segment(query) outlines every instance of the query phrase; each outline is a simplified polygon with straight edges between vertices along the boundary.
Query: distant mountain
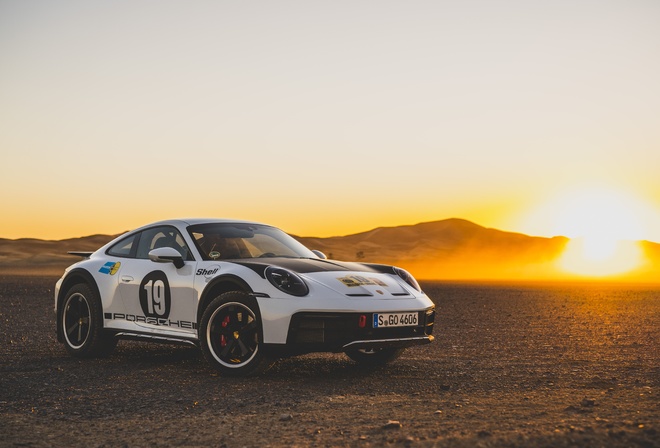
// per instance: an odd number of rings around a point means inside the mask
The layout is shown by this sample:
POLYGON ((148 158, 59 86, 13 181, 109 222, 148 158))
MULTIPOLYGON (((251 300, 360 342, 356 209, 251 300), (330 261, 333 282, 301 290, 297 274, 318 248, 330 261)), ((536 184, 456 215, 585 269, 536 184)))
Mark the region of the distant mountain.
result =
POLYGON ((0 274, 53 275, 60 275, 66 267, 81 258, 67 254, 67 251, 94 251, 113 239, 117 235, 93 235, 84 237, 60 240, 20 239, 13 240, 0 238, 0 274))
MULTIPOLYGON (((570 278, 555 265, 570 239, 563 237, 544 238, 486 228, 466 220, 454 218, 438 221, 394 227, 381 227, 365 232, 350 235, 325 238, 293 236, 309 248, 320 250, 333 259, 392 264, 405 268, 421 279, 440 279, 463 280, 490 279, 551 280, 570 278)), ((14 274, 57 275, 79 258, 66 253, 71 250, 86 251, 96 250, 116 236, 104 235, 95 235, 86 237, 52 241, 34 239, 0 240, 0 274, 14 274)), ((660 279, 660 244, 645 241, 640 243, 649 261, 633 273, 631 279, 653 281, 660 279)))
POLYGON ((444 220, 396 227, 383 227, 360 233, 341 237, 321 238, 296 237, 305 245, 322 251, 331 258, 346 260, 358 260, 398 265, 407 269, 420 278, 470 279, 497 278, 550 278, 558 274, 552 263, 562 252, 569 239, 563 237, 543 238, 486 228, 466 220, 453 218, 444 220))
POLYGON ((644 253, 647 262, 641 267, 634 272, 635 276, 640 280, 652 282, 660 282, 660 244, 647 241, 641 241, 640 246, 644 253))

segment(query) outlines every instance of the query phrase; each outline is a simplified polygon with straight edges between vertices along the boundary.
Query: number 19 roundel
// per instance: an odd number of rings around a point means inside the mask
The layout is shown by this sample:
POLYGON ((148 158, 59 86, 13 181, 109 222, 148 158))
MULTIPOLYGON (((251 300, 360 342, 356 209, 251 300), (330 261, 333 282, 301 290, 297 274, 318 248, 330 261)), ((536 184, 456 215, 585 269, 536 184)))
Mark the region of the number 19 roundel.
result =
POLYGON ((140 303, 142 310, 147 317, 160 318, 168 319, 171 307, 171 294, 168 280, 166 274, 161 271, 152 271, 144 277, 140 285, 139 295, 140 303))

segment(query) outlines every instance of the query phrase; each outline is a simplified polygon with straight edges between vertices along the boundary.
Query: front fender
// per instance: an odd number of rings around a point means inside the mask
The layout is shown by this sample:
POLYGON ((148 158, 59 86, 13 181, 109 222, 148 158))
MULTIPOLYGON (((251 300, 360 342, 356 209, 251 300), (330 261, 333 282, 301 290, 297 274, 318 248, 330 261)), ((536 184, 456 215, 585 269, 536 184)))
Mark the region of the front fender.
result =
POLYGON ((212 279, 205 287, 201 294, 197 311, 197 323, 201 322, 201 318, 204 311, 211 301, 223 293, 231 291, 242 291, 249 294, 253 293, 252 289, 245 280, 234 274, 222 274, 212 279))

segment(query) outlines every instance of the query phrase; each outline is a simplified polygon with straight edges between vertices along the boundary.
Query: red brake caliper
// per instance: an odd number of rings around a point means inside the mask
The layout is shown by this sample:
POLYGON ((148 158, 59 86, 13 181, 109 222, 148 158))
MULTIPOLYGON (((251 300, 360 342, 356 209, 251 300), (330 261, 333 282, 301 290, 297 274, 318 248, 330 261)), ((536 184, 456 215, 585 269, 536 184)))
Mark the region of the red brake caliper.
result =
MULTIPOLYGON (((229 323, 230 319, 229 315, 228 317, 227 315, 223 320, 221 324, 223 328, 226 328, 229 323)), ((221 335, 221 347, 225 347, 227 343, 226 338, 224 335, 221 335)))

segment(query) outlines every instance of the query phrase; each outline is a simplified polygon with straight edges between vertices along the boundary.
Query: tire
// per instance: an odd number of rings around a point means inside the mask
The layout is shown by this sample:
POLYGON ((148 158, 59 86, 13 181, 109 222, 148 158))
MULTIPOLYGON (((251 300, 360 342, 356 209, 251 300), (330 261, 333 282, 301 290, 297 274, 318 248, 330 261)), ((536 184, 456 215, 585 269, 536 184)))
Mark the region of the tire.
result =
POLYGON ((381 366, 389 363, 400 357, 405 350, 404 348, 383 348, 379 349, 356 349, 346 350, 345 354, 354 361, 360 364, 368 366, 381 366))
POLYGON ((199 339, 202 351, 207 361, 216 369, 225 376, 248 376, 260 374, 270 367, 272 360, 264 353, 263 344, 263 334, 261 317, 256 299, 243 292, 233 291, 224 293, 212 301, 204 311, 199 330, 199 339))
POLYGON ((66 349, 72 356, 83 358, 108 356, 113 350, 117 343, 116 339, 104 333, 103 328, 102 311, 99 298, 87 284, 82 283, 72 286, 67 292, 63 301, 62 311, 60 316, 62 329, 63 340, 66 349))

